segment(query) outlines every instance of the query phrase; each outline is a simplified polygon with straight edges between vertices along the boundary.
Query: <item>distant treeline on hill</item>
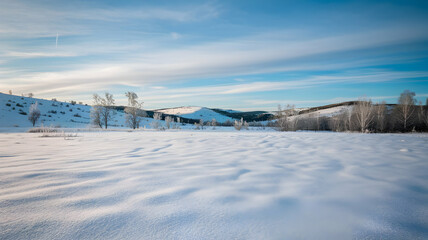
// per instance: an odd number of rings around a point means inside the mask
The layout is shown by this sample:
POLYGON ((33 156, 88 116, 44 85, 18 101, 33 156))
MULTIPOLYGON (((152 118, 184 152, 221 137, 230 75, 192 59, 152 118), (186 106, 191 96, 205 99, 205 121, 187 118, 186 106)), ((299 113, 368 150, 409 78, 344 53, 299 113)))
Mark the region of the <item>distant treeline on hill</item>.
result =
MULTIPOLYGON (((159 120, 165 120, 165 118, 169 116, 169 117, 180 118, 182 124, 183 123, 193 124, 201 122, 200 121, 200 120, 195 119, 191 119, 183 117, 176 115, 161 113, 163 114, 159 117, 162 118, 159 120)), ((155 111, 145 110, 146 116, 144 117, 154 118, 155 111)), ((123 112, 125 111, 126 106, 113 106, 112 108, 116 110, 116 111, 123 112)))
POLYGON ((273 115, 264 111, 259 111, 239 112, 230 112, 219 109, 210 109, 212 110, 223 115, 236 119, 242 119, 247 122, 252 122, 267 121, 272 119, 273 115))
POLYGON ((346 131, 372 132, 376 133, 395 132, 424 132, 428 131, 428 98, 424 106, 421 102, 417 103, 415 98, 415 93, 407 90, 400 95, 397 104, 386 104, 385 102, 374 104, 368 99, 361 99, 357 101, 353 101, 312 108, 301 111, 296 110, 293 105, 289 105, 284 109, 279 108, 275 116, 275 121, 271 125, 281 131, 311 130, 346 131), (319 111, 341 106, 350 106, 341 111, 329 116, 321 115, 319 111))

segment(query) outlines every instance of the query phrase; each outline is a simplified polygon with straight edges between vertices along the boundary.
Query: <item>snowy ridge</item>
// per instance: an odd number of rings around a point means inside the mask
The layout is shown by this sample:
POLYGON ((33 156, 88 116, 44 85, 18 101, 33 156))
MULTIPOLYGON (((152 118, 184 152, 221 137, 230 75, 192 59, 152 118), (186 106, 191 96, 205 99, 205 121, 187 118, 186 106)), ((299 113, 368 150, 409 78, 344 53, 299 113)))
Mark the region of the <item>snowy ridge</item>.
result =
POLYGON ((307 113, 305 113, 297 115, 298 118, 313 117, 331 117, 339 115, 346 112, 351 112, 354 106, 350 105, 344 105, 342 106, 337 106, 325 109, 323 109, 307 113))
POLYGON ((223 123, 227 121, 228 120, 233 122, 235 119, 232 118, 221 114, 214 111, 208 108, 202 107, 188 106, 190 107, 182 107, 163 109, 155 110, 156 112, 160 112, 166 114, 174 115, 179 116, 186 118, 198 120, 201 119, 206 122, 207 121, 212 121, 212 119, 216 119, 217 122, 223 123))
MULTIPOLYGON (((36 126, 41 126, 39 125, 69 128, 85 128, 91 126, 90 119, 90 112, 92 107, 88 105, 74 104, 64 102, 49 100, 25 97, 0 93, 0 127, 4 127, 8 128, 15 127, 21 127, 28 128, 33 126, 28 119, 28 115, 29 107, 36 102, 41 113, 42 114, 36 126)), ((110 123, 112 127, 125 127, 125 117, 123 112, 118 111, 110 123)), ((150 122, 153 120, 149 118, 144 118, 141 126, 150 128, 150 122)))

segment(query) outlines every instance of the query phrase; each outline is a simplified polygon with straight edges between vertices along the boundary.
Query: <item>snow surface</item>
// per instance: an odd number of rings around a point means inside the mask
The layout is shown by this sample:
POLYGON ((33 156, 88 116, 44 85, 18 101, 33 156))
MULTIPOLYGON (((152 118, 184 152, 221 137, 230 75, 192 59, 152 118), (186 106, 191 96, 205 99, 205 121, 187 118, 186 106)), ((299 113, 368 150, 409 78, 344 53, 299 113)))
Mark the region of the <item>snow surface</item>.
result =
POLYGON ((235 119, 216 112, 210 109, 203 107, 195 107, 191 106, 193 107, 181 107, 156 110, 157 112, 161 112, 167 114, 175 115, 180 116, 185 118, 194 119, 198 120, 201 119, 204 121, 212 121, 212 119, 216 119, 217 122, 223 123, 229 120, 233 122, 235 119))
POLYGON ((85 132, 70 140, 62 138, 43 138, 37 133, 0 133, 0 239, 428 239, 428 134, 364 134, 297 132, 219 132, 185 131, 171 132, 145 131, 125 132, 85 132))

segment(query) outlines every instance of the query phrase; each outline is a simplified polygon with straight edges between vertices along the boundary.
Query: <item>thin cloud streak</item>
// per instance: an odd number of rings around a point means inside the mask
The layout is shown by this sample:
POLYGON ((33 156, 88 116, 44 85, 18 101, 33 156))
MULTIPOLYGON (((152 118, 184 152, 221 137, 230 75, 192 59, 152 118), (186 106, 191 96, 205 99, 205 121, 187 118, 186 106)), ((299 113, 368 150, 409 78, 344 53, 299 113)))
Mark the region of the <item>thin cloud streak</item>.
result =
POLYGON ((205 4, 164 8, 156 7, 142 6, 134 8, 98 8, 76 5, 74 8, 65 10, 61 8, 55 8, 49 5, 41 6, 34 2, 30 1, 4 1, 0 3, 0 36, 11 36, 28 37, 33 38, 38 37, 55 36, 52 32, 60 29, 63 35, 67 35, 86 34, 91 32, 91 27, 100 26, 99 22, 118 22, 135 19, 144 20, 158 20, 184 22, 214 18, 219 15, 219 11, 218 7, 212 4, 205 4), (94 21, 93 25, 88 24, 86 21, 94 21))

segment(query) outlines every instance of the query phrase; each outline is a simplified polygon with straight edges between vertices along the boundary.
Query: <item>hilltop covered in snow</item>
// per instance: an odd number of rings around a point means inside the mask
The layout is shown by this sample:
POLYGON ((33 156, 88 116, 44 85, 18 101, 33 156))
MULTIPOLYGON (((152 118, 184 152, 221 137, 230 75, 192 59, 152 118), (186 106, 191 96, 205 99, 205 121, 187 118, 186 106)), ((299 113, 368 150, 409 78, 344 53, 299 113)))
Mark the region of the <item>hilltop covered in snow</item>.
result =
POLYGON ((233 122, 235 119, 224 115, 212 110, 208 108, 202 107, 188 106, 190 107, 182 107, 163 109, 155 110, 156 112, 160 112, 166 114, 178 116, 190 119, 201 119, 204 121, 212 121, 212 119, 216 119, 217 122, 223 123, 227 121, 229 121, 233 122))
MULTIPOLYGON (((31 105, 37 102, 41 115, 39 120, 37 126, 43 125, 48 126, 68 128, 85 128, 91 126, 90 112, 92 107, 88 105, 84 105, 80 104, 34 98, 5 94, 0 93, 0 127, 8 128, 13 127, 22 127, 27 128, 33 126, 28 119, 28 112, 31 105)), ((123 111, 116 111, 111 124, 112 127, 125 127, 125 117, 123 111)), ((142 126, 148 126, 152 120, 149 118, 144 118, 142 126)))

